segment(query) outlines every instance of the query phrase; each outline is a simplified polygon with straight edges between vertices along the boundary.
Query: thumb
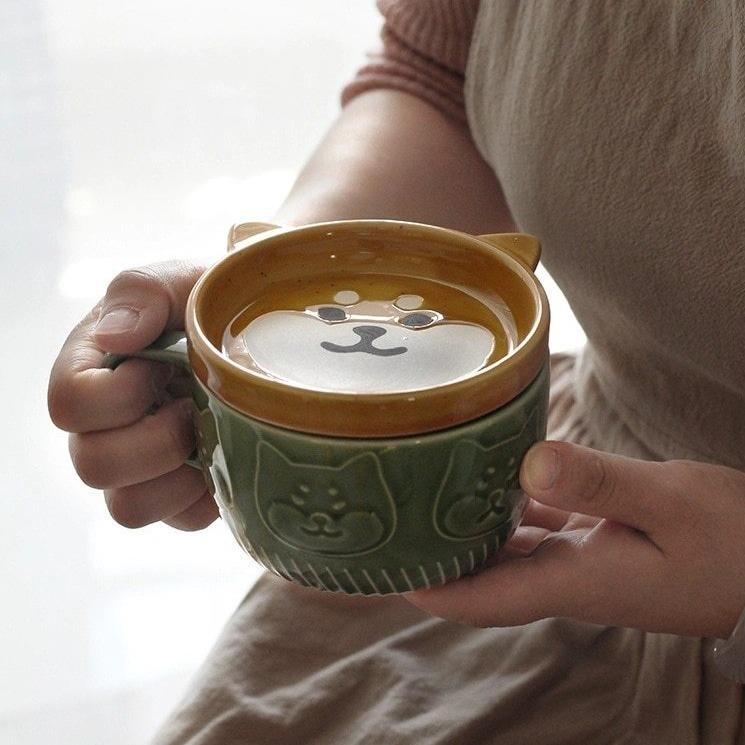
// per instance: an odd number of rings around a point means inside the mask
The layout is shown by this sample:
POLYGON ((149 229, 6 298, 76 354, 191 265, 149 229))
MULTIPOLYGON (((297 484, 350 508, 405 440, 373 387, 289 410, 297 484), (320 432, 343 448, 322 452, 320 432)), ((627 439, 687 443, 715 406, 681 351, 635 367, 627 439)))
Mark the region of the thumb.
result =
POLYGON ((526 455, 521 466, 520 483, 525 492, 538 502, 564 510, 612 520, 651 534, 658 531, 674 519, 675 496, 670 487, 663 463, 633 459, 563 442, 542 442, 533 446, 526 455))
POLYGON ((171 261, 123 271, 112 280, 102 301, 99 318, 93 330, 93 337, 99 347, 109 352, 124 354, 135 352, 151 343, 166 329, 183 329, 185 307, 190 291, 205 269, 186 262, 171 261))

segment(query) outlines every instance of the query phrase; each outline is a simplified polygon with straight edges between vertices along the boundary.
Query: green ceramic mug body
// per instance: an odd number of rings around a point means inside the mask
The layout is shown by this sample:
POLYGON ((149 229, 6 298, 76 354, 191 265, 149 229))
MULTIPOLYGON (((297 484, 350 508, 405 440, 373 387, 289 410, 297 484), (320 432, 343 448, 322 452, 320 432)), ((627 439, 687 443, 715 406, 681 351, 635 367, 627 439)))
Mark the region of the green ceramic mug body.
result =
MULTIPOLYGON (((548 363, 520 395, 496 411, 463 425, 423 435, 384 439, 335 438, 295 432, 256 420, 226 405, 197 379, 193 380, 198 456, 191 464, 202 469, 205 480, 236 540, 250 556, 269 570, 289 580, 324 590, 356 594, 399 593, 441 584, 478 569, 505 544, 519 523, 527 500, 518 483, 519 464, 532 443, 545 438, 549 387, 548 363)), ((189 366, 184 336, 170 334, 142 353, 142 357, 189 366)))
POLYGON ((209 487, 236 539, 253 558, 273 572, 295 582, 325 590, 367 594, 396 593, 441 584, 477 569, 506 542, 521 519, 526 500, 518 482, 519 463, 533 442, 545 438, 549 375, 546 366, 522 394, 501 409, 464 425, 429 434, 390 439, 345 439, 306 435, 266 424, 233 410, 197 382, 199 453, 209 487))
MULTIPOLYGON (((291 581, 324 590, 354 594, 400 593, 445 583, 477 570, 506 543, 519 523, 527 501, 517 479, 523 456, 533 443, 545 437, 549 387, 547 300, 533 273, 540 251, 534 238, 520 235, 470 236, 456 231, 396 221, 346 221, 276 230, 255 237, 256 225, 246 226, 236 251, 208 270, 193 289, 186 310, 186 334, 167 334, 138 356, 177 364, 191 371, 198 448, 190 464, 201 469, 223 517, 244 550, 267 569, 291 581), (220 352, 220 335, 248 297, 258 299, 277 278, 324 279, 329 265, 336 271, 344 264, 352 276, 385 267, 393 276, 424 276, 477 290, 496 287, 513 312, 519 338, 511 354, 469 379, 387 395, 336 394, 288 385, 246 371, 220 352)), ((121 358, 108 357, 104 363, 113 368, 121 358)))

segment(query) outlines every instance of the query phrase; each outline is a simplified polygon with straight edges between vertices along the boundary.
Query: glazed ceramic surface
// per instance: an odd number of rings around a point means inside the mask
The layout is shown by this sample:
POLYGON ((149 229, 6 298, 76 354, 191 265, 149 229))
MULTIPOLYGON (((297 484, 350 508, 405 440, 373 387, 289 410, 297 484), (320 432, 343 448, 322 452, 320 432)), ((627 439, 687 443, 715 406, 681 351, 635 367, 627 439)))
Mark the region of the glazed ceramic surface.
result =
MULTIPOLYGON (((536 238, 522 234, 475 236, 439 227, 390 220, 350 220, 290 228, 261 225, 239 226, 231 242, 234 251, 208 270, 197 282, 187 303, 186 322, 190 360, 196 377, 224 402, 254 418, 296 431, 344 437, 388 437, 436 431, 483 416, 512 400, 535 378, 548 356, 549 309, 545 293, 533 273, 540 251, 536 238), (383 273, 398 279, 408 277, 449 285, 474 296, 492 296, 505 304, 514 319, 516 337, 511 352, 470 376, 411 391, 376 393, 320 390, 260 375, 233 362, 222 351, 223 332, 250 301, 264 312, 277 310, 272 295, 278 285, 318 286, 335 281, 355 290, 355 279, 383 273)), ((335 291, 329 286, 327 301, 335 291)))
POLYGON ((263 423, 234 411, 197 382, 199 456, 209 485, 236 539, 253 558, 278 575, 308 586, 347 593, 380 594, 404 591, 441 584, 478 568, 507 541, 522 517, 526 499, 518 484, 519 465, 526 450, 545 435, 549 376, 546 366, 524 392, 500 410, 465 425, 427 435, 390 439, 344 439, 304 435, 263 423))
MULTIPOLYGON (((479 569, 507 540, 520 521, 526 503, 518 481, 521 460, 532 443, 545 437, 549 385, 548 346, 549 309, 545 295, 533 272, 541 252, 535 238, 521 234, 474 236, 431 226, 383 220, 362 220, 283 228, 261 224, 239 225, 231 231, 229 244, 233 252, 207 271, 193 288, 186 309, 186 335, 169 333, 137 356, 179 364, 192 372, 199 458, 191 464, 200 467, 225 519, 241 546, 262 565, 289 580, 326 590, 355 594, 399 593, 440 584, 479 569), (316 390, 259 374, 238 365, 221 351, 224 331, 248 302, 262 305, 262 313, 278 310, 269 299, 282 282, 323 285, 331 275, 342 278, 344 289, 354 289, 354 279, 384 272, 404 283, 407 277, 450 284, 462 292, 499 296, 514 319, 515 337, 507 354, 471 374, 440 384, 398 392, 316 390)), ((114 366, 120 358, 109 357, 104 364, 114 366)), ((305 306, 280 308, 297 313, 305 306)))

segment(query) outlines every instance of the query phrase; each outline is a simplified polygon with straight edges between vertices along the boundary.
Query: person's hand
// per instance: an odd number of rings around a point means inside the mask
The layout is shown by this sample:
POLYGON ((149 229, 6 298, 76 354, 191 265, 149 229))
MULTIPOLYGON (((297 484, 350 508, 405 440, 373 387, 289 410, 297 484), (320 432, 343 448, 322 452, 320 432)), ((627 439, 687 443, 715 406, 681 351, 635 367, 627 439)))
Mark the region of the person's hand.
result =
POLYGON ((558 441, 536 444, 524 459, 520 476, 522 487, 531 499, 525 521, 503 552, 490 567, 439 588, 406 593, 405 598, 426 612, 465 624, 484 627, 519 625, 547 617, 568 617, 592 623, 695 636, 728 638, 745 604, 745 473, 730 468, 689 461, 649 462, 608 454, 558 441))
POLYGON ((185 391, 184 382, 171 366, 138 359, 127 359, 114 370, 100 369, 104 351, 123 354, 132 353, 152 343, 165 329, 183 329, 185 304, 190 290, 204 269, 180 262, 170 262, 122 272, 110 283, 105 297, 72 331, 56 360, 50 377, 48 402, 51 418, 57 426, 71 433, 69 440, 71 458, 82 481, 95 488, 103 489, 109 511, 116 521, 127 527, 139 527, 161 520, 179 529, 192 530, 204 528, 218 516, 217 506, 207 491, 202 474, 183 463, 195 446, 190 399, 177 395, 185 391))

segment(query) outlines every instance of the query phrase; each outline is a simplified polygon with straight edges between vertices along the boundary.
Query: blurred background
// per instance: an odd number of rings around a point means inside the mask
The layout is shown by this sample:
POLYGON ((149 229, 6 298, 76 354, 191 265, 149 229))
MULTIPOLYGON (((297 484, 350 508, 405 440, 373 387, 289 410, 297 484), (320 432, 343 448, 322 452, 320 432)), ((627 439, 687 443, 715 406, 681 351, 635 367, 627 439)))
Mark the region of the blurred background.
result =
MULTIPOLYGON (((339 90, 376 42, 379 20, 372 0, 214 0, 210 4, 157 0, 65 0, 1 0, 0 5, 0 355, 0 382, 5 414, 0 436, 0 745, 130 745, 146 741, 178 699, 232 611, 261 572, 219 522, 199 534, 186 534, 158 525, 131 532, 110 520, 101 495, 78 481, 67 456, 66 436, 48 421, 45 399, 49 369, 68 331, 97 300, 114 274, 125 267, 170 258, 191 258, 210 263, 222 254, 227 228, 238 220, 270 220, 303 162, 337 112, 339 90)), ((580 347, 584 337, 552 281, 542 272, 553 307, 552 350, 580 347)))

